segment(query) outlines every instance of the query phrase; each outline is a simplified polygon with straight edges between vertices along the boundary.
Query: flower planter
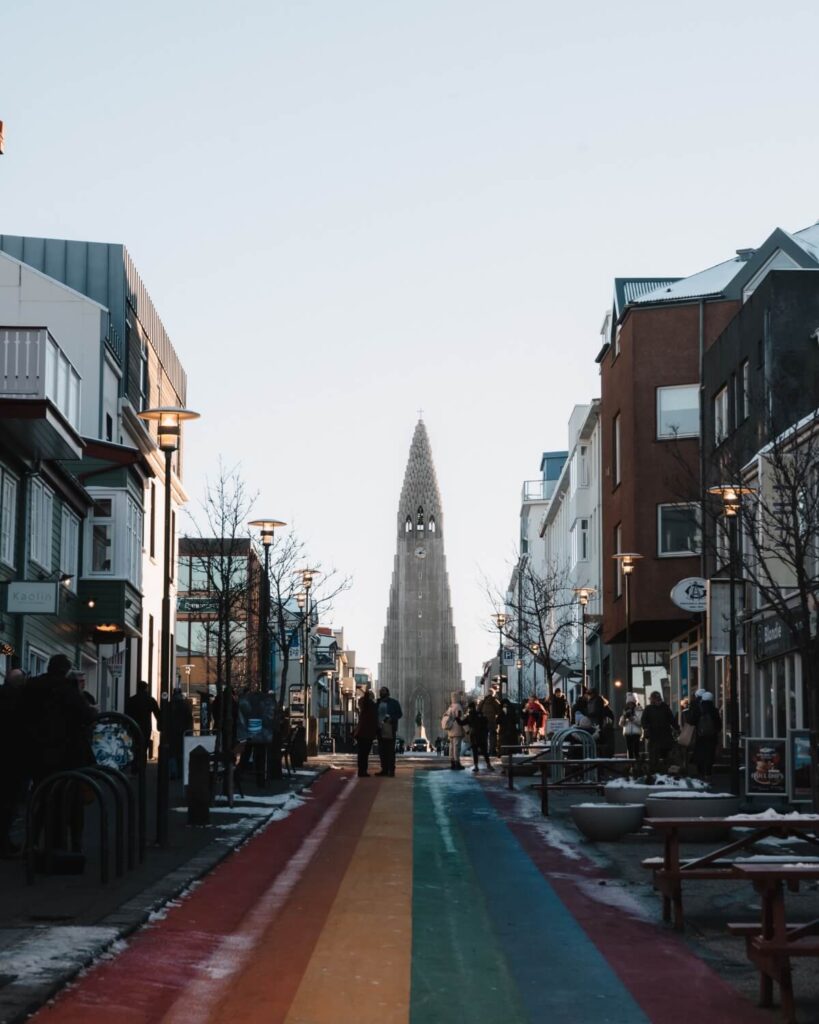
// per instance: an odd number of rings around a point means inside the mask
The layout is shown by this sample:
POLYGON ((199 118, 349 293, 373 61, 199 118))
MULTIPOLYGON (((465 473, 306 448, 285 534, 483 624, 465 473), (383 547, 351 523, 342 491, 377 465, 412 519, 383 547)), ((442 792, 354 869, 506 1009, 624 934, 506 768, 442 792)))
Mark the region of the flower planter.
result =
POLYGON ((644 804, 649 796, 662 792, 662 788, 651 785, 634 784, 630 785, 608 785, 604 788, 604 798, 608 804, 633 804, 640 803, 644 804))
POLYGON ((618 840, 629 833, 639 831, 643 821, 644 805, 640 803, 625 804, 596 803, 598 804, 583 804, 571 806, 570 811, 576 826, 589 840, 608 842, 618 840))
MULTIPOLYGON (((655 818, 723 818, 739 813, 741 798, 730 794, 721 794, 680 792, 660 795, 655 794, 649 797, 645 806, 646 817, 655 818)), ((722 825, 712 829, 680 830, 680 840, 687 842, 713 842, 728 838, 730 834, 730 826, 722 825)))

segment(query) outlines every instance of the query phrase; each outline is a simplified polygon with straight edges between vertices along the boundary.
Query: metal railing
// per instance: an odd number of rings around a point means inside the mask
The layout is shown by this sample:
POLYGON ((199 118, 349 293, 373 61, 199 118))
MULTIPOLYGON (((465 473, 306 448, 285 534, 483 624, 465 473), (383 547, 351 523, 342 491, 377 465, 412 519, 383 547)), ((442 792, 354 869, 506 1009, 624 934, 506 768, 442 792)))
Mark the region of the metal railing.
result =
POLYGON ((74 430, 80 430, 80 376, 58 344, 46 328, 30 328, 0 327, 0 398, 50 399, 74 430))

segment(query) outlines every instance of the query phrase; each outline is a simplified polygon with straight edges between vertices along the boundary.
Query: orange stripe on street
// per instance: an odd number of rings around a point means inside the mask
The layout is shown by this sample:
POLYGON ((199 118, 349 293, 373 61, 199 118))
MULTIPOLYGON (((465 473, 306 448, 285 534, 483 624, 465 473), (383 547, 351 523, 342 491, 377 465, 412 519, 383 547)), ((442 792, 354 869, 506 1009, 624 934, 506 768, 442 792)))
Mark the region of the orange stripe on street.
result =
POLYGON ((286 1018, 286 1024, 331 1024, 340 1020, 356 1020, 357 1024, 406 1024, 409 1020, 412 938, 413 771, 371 784, 380 786, 378 794, 328 918, 286 1018))

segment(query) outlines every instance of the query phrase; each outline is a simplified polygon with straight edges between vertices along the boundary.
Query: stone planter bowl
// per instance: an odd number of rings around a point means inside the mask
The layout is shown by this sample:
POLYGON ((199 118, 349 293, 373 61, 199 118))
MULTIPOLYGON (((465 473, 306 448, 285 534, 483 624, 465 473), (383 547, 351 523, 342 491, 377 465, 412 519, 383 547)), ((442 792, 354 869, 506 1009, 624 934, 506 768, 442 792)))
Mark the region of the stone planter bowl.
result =
MULTIPOLYGON (((692 818, 727 817, 739 813, 741 801, 740 797, 729 794, 709 794, 697 796, 689 793, 677 796, 654 794, 647 799, 645 807, 646 818, 692 818)), ((681 830, 680 839, 685 842, 713 842, 728 838, 730 834, 730 826, 719 826, 712 829, 681 830)))
POLYGON ((628 834, 639 830, 642 824, 645 809, 642 803, 625 804, 621 803, 613 804, 602 803, 598 804, 584 804, 571 806, 570 811, 575 825, 589 840, 607 842, 616 841, 628 834))
POLYGON ((604 789, 604 798, 608 804, 627 804, 644 803, 649 796, 663 792, 667 788, 648 785, 618 786, 607 785, 604 789))

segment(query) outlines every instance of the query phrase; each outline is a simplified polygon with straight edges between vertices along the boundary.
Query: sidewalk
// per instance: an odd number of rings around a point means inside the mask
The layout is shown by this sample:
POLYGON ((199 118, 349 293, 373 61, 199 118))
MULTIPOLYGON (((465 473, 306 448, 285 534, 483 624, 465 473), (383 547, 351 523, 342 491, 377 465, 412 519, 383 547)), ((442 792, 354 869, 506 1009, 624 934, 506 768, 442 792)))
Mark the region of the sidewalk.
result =
POLYGON ((237 796, 233 810, 222 797, 212 810, 210 826, 189 828, 181 782, 172 782, 168 847, 161 849, 155 846, 156 765, 149 763, 147 778, 147 823, 148 845, 144 862, 120 877, 113 876, 105 886, 99 881, 94 812, 90 808, 85 830, 88 860, 82 876, 37 876, 34 886, 26 886, 23 861, 0 861, 0 1024, 22 1021, 107 949, 145 923, 165 905, 204 876, 274 817, 280 817, 299 802, 293 797, 311 784, 327 768, 315 764, 310 768, 260 788, 251 773, 243 777, 244 799, 237 796))

